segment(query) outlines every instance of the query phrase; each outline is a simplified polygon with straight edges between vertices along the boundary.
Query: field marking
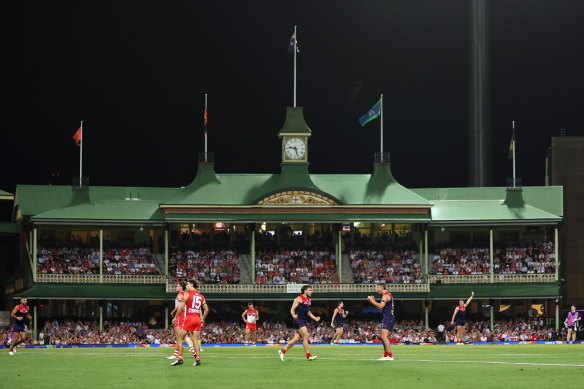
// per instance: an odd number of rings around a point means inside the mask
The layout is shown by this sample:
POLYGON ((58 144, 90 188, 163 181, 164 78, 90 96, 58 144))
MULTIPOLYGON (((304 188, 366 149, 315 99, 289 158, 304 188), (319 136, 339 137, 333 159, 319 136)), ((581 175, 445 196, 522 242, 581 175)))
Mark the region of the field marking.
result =
MULTIPOLYGON (((413 362, 436 363, 462 363, 485 364, 514 365, 537 366, 562 367, 584 367, 584 364, 541 363, 531 362, 515 362, 493 361, 479 361, 457 360, 439 360, 417 359, 404 359, 398 357, 397 362, 413 362)), ((66 353, 60 352, 56 354, 50 353, 35 353, 35 355, 50 356, 114 356, 147 357, 160 359, 164 358, 158 353, 70 353, 66 353)), ((255 356, 246 354, 214 355, 202 354, 203 359, 208 358, 238 359, 242 356, 252 359, 278 359, 278 355, 270 356, 255 356)), ((377 361, 377 359, 353 358, 338 358, 326 356, 317 359, 326 360, 351 361, 377 361)), ((294 357, 290 356, 285 359, 294 360, 305 360, 305 357, 294 357)), ((350 355, 359 355, 363 356, 368 355, 379 355, 377 354, 347 354, 350 355)), ((190 355, 183 358, 185 360, 190 360, 190 355)))

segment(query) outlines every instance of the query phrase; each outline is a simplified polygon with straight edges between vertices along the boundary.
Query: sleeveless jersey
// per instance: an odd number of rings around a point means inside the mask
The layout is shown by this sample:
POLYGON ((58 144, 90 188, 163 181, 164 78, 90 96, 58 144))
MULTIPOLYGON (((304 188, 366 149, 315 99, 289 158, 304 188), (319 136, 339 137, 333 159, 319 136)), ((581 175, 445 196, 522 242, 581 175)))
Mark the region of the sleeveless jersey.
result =
POLYGON ((178 297, 179 298, 175 299, 175 308, 179 305, 182 300, 184 296, 184 291, 178 293, 178 297))
POLYGON ((199 315, 201 307, 205 300, 203 295, 196 291, 190 291, 185 307, 185 316, 187 317, 195 315, 199 315))
POLYGON ((569 312, 567 317, 568 321, 567 324, 568 326, 572 326, 577 325, 578 322, 576 321, 579 315, 579 313, 577 312, 571 313, 573 312, 569 312))
POLYGON ((247 323, 253 324, 255 323, 254 321, 257 317, 258 311, 255 309, 247 309, 246 311, 247 319, 247 323))
POLYGON ((305 296, 303 295, 298 296, 301 298, 302 302, 297 306, 296 311, 296 315, 297 315, 299 319, 303 319, 305 320, 307 319, 307 315, 311 305, 311 299, 307 297, 303 297, 305 296))
POLYGON ((19 303, 17 313, 16 311, 15 316, 20 317, 21 317, 24 319, 20 322, 24 323, 25 318, 26 320, 26 315, 27 315, 29 311, 29 307, 26 305, 24 306, 20 304, 19 303))
POLYGON ((458 307, 459 309, 457 313, 456 319, 459 320, 464 320, 465 318, 465 306, 461 306, 459 305, 458 307))
POLYGON ((335 324, 339 325, 343 324, 343 318, 344 310, 339 308, 337 308, 337 314, 335 317, 335 321, 334 319, 335 324))
MULTIPOLYGON (((394 306, 393 298, 391 298, 391 300, 385 303, 387 304, 383 307, 382 312, 384 316, 393 316, 394 306)), ((392 297, 390 292, 386 291, 385 291, 383 295, 388 295, 391 297, 392 297)))

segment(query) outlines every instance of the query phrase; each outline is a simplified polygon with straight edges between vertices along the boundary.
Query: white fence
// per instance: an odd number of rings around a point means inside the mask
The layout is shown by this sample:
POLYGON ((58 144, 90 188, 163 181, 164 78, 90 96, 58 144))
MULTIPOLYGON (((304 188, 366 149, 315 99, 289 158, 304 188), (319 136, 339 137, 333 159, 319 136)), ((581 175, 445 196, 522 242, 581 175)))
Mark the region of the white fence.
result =
MULTIPOLYGON (((202 293, 216 293, 255 294, 273 294, 298 293, 295 283, 291 288, 291 284, 285 285, 265 285, 243 284, 202 284, 197 288, 202 293)), ((310 284, 314 293, 375 293, 376 289, 376 284, 310 284)), ((430 289, 428 284, 386 284, 388 290, 393 293, 428 293, 430 289)), ((174 284, 167 284, 166 290, 168 293, 175 292, 176 288, 174 284)))
MULTIPOLYGON (((492 283, 496 284, 521 283, 548 283, 555 282, 556 280, 555 274, 512 274, 508 275, 498 274, 494 274, 492 283)), ((435 283, 439 282, 443 284, 486 284, 491 283, 489 274, 485 274, 481 275, 429 275, 428 278, 430 283, 435 283)))
MULTIPOLYGON (((37 274, 37 283, 60 283, 67 284, 100 283, 100 276, 97 274, 37 274)), ((103 283, 110 284, 167 284, 167 277, 162 275, 111 275, 103 275, 103 283)))

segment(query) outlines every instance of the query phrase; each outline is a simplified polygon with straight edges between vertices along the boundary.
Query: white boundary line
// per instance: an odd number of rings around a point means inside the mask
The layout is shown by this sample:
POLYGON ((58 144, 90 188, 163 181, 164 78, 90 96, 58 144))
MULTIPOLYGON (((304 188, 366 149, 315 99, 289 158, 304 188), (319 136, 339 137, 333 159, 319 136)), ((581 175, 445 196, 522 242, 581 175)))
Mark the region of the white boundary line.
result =
MULTIPOLYGON (((521 362, 486 361, 451 360, 406 359, 402 359, 398 357, 397 362, 413 362, 436 363, 461 363, 484 364, 513 365, 538 366, 561 367, 584 367, 584 364, 539 363, 521 362)), ((59 352, 58 356, 78 356, 82 355, 89 356, 121 356, 161 358, 160 353, 98 353, 67 353, 59 352)), ((203 355, 203 358, 240 359, 241 356, 251 359, 270 359, 277 360, 278 356, 252 356, 245 354, 237 355, 203 355)), ((377 361, 377 359, 351 358, 319 357, 318 359, 324 360, 343 361, 377 361)), ((307 358, 301 357, 285 357, 289 360, 304 360, 307 358)), ((47 353, 39 354, 34 355, 51 356, 57 356, 54 354, 47 353)), ((352 355, 374 355, 372 354, 349 354, 352 355)), ((189 360, 190 356, 183 358, 189 360)))

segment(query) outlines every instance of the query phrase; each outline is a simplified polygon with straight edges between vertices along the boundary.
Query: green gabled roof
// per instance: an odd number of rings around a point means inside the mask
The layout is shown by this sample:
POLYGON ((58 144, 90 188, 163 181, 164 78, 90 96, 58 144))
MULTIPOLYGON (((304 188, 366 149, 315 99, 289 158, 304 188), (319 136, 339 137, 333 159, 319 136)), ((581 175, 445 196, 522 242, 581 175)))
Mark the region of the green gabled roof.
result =
POLYGON ((395 180, 392 175, 388 164, 375 164, 373 175, 367 174, 341 174, 311 175, 313 182, 322 190, 338 199, 344 204, 371 205, 377 204, 382 205, 399 205, 432 206, 429 202, 418 194, 404 187, 395 180))
POLYGON ((77 222, 85 224, 91 224, 92 222, 105 221, 126 223, 137 222, 162 222, 164 219, 163 213, 159 206, 159 201, 153 200, 108 200, 104 201, 76 204, 53 210, 33 216, 31 219, 36 222, 43 221, 48 222, 52 221, 73 222, 77 222))
POLYGON ((303 164, 282 166, 282 174, 215 174, 211 165, 200 165, 196 179, 188 186, 177 191, 176 197, 168 200, 167 204, 251 205, 269 194, 290 189, 307 189, 329 196, 344 205, 396 205, 431 206, 424 198, 399 184, 393 177, 387 164, 379 164, 375 165, 373 174, 309 174, 307 166, 303 164))
POLYGON ((499 224, 507 222, 515 222, 519 221, 539 223, 557 223, 561 221, 561 217, 552 214, 527 204, 522 207, 515 207, 509 206, 502 200, 436 200, 431 210, 432 216, 432 223, 458 223, 467 224, 478 223, 483 224, 488 223, 499 224))
POLYGON ((283 126, 280 130, 278 134, 280 136, 284 134, 301 134, 310 135, 311 131, 306 122, 304 118, 303 111, 303 107, 287 107, 286 116, 285 121, 283 126))
MULTIPOLYGON (((71 186, 33 185, 18 185, 15 197, 15 205, 20 207, 21 213, 26 216, 39 215, 46 212, 67 206, 71 203, 75 192, 71 186)), ((126 201, 127 198, 140 198, 142 201, 149 200, 160 202, 160 201, 171 197, 180 189, 174 188, 130 187, 93 186, 89 188, 89 195, 92 201, 96 203, 108 200, 119 200, 126 201)), ((132 201, 139 202, 139 200, 133 200, 132 201)))
MULTIPOLYGON (((420 188, 411 190, 431 202, 435 200, 505 200, 507 193, 506 187, 472 187, 468 188, 420 188)), ((538 186, 536 187, 522 187, 522 196, 525 203, 557 216, 563 216, 563 186, 538 186)))
POLYGON ((14 198, 13 194, 10 193, 2 190, 0 190, 0 200, 12 200, 14 198))

